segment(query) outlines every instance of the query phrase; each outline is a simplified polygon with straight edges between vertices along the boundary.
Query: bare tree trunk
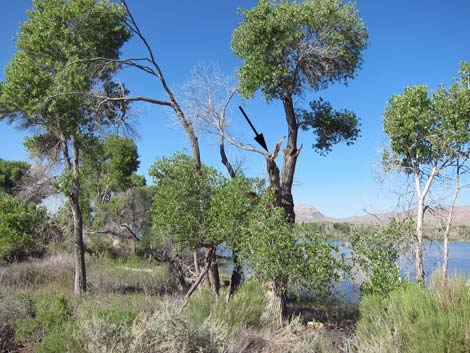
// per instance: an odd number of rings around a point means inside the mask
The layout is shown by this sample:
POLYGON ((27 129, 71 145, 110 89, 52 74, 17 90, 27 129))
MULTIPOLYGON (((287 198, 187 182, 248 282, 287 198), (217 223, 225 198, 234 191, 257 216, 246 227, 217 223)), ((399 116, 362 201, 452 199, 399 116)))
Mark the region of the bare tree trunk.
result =
POLYGON ((287 318, 287 305, 286 288, 286 284, 281 280, 275 280, 271 282, 271 292, 267 293, 271 296, 268 299, 268 304, 266 309, 266 313, 269 317, 279 319, 280 322, 286 318, 287 318))
POLYGON ((195 269, 196 274, 199 274, 200 270, 199 266, 197 250, 194 250, 193 253, 193 258, 195 269))
MULTIPOLYGON (((242 267, 238 261, 237 252, 236 248, 232 248, 232 254, 233 268, 230 283, 226 296, 225 300, 228 302, 233 294, 241 283, 242 277, 242 267)), ((222 164, 226 167, 228 173, 232 179, 236 177, 236 174, 233 167, 227 157, 225 152, 224 135, 220 133, 219 140, 219 150, 222 164)), ((221 125, 224 126, 224 120, 221 119, 221 125)))
POLYGON ((72 183, 71 188, 68 193, 68 197, 73 217, 74 253, 75 251, 75 269, 74 292, 77 295, 85 293, 87 288, 86 274, 85 257, 83 237, 83 219, 79 203, 80 197, 79 163, 79 148, 78 143, 72 136, 72 144, 73 156, 71 159, 70 157, 66 143, 64 138, 64 146, 63 150, 66 163, 66 168, 72 175, 72 183))
POLYGON ((226 299, 225 297, 226 302, 228 302, 239 286, 241 284, 243 271, 242 267, 239 262, 236 252, 232 250, 233 254, 232 258, 233 262, 233 269, 231 277, 230 285, 226 294, 226 299))
POLYGON ((292 193, 292 188, 297 158, 301 149, 297 149, 297 140, 299 125, 298 125, 293 104, 292 97, 284 97, 283 102, 288 128, 287 147, 284 151, 284 159, 281 171, 280 183, 281 191, 281 203, 286 213, 287 219, 291 222, 295 222, 294 203, 292 193))
POLYGON ((216 255, 216 249, 217 248, 213 247, 209 249, 209 250, 211 254, 210 262, 209 273, 211 288, 213 294, 216 298, 219 296, 220 286, 220 279, 216 255))
POLYGON ((453 197, 451 201, 446 224, 446 228, 444 234, 444 245, 443 264, 442 271, 443 281, 444 285, 447 285, 448 264, 449 244, 449 236, 452 224, 455 205, 457 199, 460 191, 460 181, 461 165, 459 164, 459 160, 457 160, 456 172, 455 181, 455 187, 453 197))
POLYGON ((417 213, 416 234, 417 237, 415 253, 416 279, 417 283, 424 284, 424 279, 425 275, 423 265, 423 230, 424 208, 424 198, 420 197, 418 201, 417 213))
POLYGON ((439 170, 438 166, 434 166, 431 173, 428 178, 423 188, 421 186, 420 174, 418 170, 415 173, 415 189, 418 196, 417 214, 416 227, 416 238, 417 238, 415 254, 416 268, 416 280, 418 284, 424 285, 425 279, 425 274, 423 264, 423 229, 425 206, 425 200, 433 181, 439 170))

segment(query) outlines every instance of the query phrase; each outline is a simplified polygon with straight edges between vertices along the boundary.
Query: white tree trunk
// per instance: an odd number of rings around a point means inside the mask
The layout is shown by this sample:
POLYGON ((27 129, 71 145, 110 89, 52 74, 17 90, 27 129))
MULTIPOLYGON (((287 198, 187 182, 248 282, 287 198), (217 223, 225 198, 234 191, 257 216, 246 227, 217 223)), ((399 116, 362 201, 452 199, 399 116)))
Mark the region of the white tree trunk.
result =
POLYGON ((417 237, 415 253, 416 258, 415 262, 416 268, 416 281, 421 284, 423 284, 425 275, 423 265, 423 232, 424 210, 424 198, 420 197, 418 201, 417 213, 416 230, 416 237, 417 237))

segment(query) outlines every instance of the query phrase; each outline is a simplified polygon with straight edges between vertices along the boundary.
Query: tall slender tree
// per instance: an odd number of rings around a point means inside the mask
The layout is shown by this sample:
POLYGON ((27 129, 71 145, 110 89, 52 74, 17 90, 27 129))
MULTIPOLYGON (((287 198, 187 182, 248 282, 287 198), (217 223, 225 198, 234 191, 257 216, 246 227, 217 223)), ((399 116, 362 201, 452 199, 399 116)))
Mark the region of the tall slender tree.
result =
POLYGON ((456 82, 447 90, 443 85, 436 91, 431 93, 426 86, 419 85, 405 88, 404 93, 391 97, 384 113, 384 130, 390 139, 389 145, 384 154, 383 162, 386 170, 397 170, 413 177, 417 199, 416 210, 416 245, 415 252, 416 278, 419 283, 424 283, 425 275, 423 264, 424 218, 427 197, 436 178, 446 168, 461 168, 458 163, 470 152, 470 90, 467 84, 465 72, 461 71, 461 80, 456 82))
POLYGON ((74 292, 78 294, 86 291, 86 276, 83 243, 83 219, 79 201, 81 192, 80 179, 81 151, 88 138, 97 136, 106 131, 106 127, 117 122, 123 115, 120 106, 111 101, 96 108, 98 102, 90 92, 101 91, 104 95, 112 97, 119 93, 119 87, 110 81, 111 75, 116 67, 97 68, 95 64, 86 60, 91 57, 101 57, 118 58, 121 46, 130 37, 130 33, 124 22, 127 14, 123 6, 106 1, 82 0, 33 0, 33 9, 28 11, 28 20, 22 24, 18 36, 16 53, 6 70, 6 80, 2 85, 0 100, 1 116, 22 129, 27 129, 33 132, 33 136, 27 140, 26 145, 31 152, 42 158, 62 163, 64 170, 61 180, 62 190, 68 199, 73 216, 73 227, 75 254, 75 273, 74 292))

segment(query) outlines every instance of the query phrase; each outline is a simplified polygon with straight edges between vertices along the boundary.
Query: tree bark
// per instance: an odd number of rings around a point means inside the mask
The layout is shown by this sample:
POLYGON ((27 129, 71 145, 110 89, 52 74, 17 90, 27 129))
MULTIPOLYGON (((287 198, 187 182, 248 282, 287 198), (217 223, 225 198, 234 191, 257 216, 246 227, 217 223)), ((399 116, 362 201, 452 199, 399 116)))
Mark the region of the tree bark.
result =
MULTIPOLYGON (((239 263, 236 249, 232 248, 232 254, 233 268, 229 288, 226 294, 225 302, 228 302, 233 294, 237 289, 241 283, 242 277, 242 267, 239 263)), ((220 133, 219 138, 219 150, 222 164, 225 166, 229 175, 232 179, 236 177, 236 174, 234 169, 227 157, 225 152, 224 135, 220 133)), ((224 120, 221 120, 221 125, 224 126, 224 120)), ((219 130, 221 129, 219 126, 219 130)))
POLYGON ((287 147, 284 151, 284 156, 283 165, 281 171, 280 181, 281 199, 281 203, 286 213, 287 218, 291 223, 295 222, 294 203, 292 193, 292 188, 297 159, 301 149, 297 149, 297 141, 299 125, 298 125, 291 95, 283 98, 283 104, 288 128, 287 143, 287 147))
POLYGON ((268 304, 266 309, 266 313, 269 317, 277 319, 281 322, 287 318, 287 307, 286 284, 282 280, 278 280, 278 279, 271 282, 271 293, 268 294, 272 295, 268 298, 268 304))
POLYGON ((209 273, 211 289, 213 294, 216 298, 218 298, 220 289, 220 279, 216 255, 216 249, 215 247, 211 247, 208 251, 210 252, 210 262, 209 273))
POLYGON ((443 264, 442 271, 443 281, 444 285, 447 285, 448 266, 449 244, 449 236, 452 224, 455 205, 457 199, 460 191, 460 180, 461 166, 457 160, 456 172, 455 181, 455 187, 453 196, 449 210, 446 224, 446 228, 444 234, 444 243, 443 264))
POLYGON ((434 166, 423 188, 421 186, 420 173, 418 169, 415 173, 415 186, 416 192, 418 196, 417 215, 416 226, 416 237, 417 237, 415 253, 416 279, 418 284, 424 285, 425 279, 425 274, 423 264, 423 226, 424 222, 425 202, 426 197, 430 189, 432 183, 439 170, 437 166, 434 166))
POLYGON ((423 265, 423 230, 424 208, 424 198, 420 197, 418 201, 417 214, 416 233, 417 237, 415 253, 416 278, 417 283, 424 284, 424 279, 425 275, 423 265))
POLYGON ((205 258, 205 265, 203 269, 199 274, 199 275, 186 294, 184 298, 184 301, 182 306, 181 309, 182 310, 186 307, 189 302, 189 299, 200 284, 203 279, 207 274, 211 265, 212 257, 212 249, 206 249, 205 258))
POLYGON ((232 252, 233 268, 230 283, 230 285, 226 294, 226 299, 225 297, 226 302, 228 302, 239 286, 241 284, 243 271, 242 267, 239 262, 236 252, 233 249, 232 252))
POLYGON ((71 208, 73 219, 74 251, 75 255, 75 269, 74 290, 74 294, 79 295, 85 293, 87 289, 85 255, 83 237, 83 219, 79 202, 80 198, 79 162, 79 145, 75 138, 72 137, 71 141, 73 153, 72 159, 70 157, 66 143, 64 141, 64 155, 66 162, 66 169, 72 174, 72 184, 68 193, 68 197, 71 208))

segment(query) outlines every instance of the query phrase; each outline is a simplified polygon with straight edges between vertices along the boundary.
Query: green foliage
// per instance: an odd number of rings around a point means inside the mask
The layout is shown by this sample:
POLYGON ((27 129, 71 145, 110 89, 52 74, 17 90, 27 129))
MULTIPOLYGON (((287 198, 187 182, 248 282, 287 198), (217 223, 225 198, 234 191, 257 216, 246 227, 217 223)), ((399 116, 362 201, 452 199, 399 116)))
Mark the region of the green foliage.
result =
POLYGON ((43 231, 45 227, 47 217, 45 208, 31 203, 22 202, 15 199, 9 195, 5 194, 0 196, 0 260, 6 261, 10 261, 30 255, 43 253, 46 243, 46 237, 43 231))
MULTIPOLYGON (((51 130, 58 130, 66 137, 79 133, 87 134, 95 116, 86 107, 85 93, 99 80, 108 79, 109 73, 115 69, 111 66, 104 68, 98 76, 95 63, 83 60, 95 57, 118 58, 121 45, 131 36, 124 23, 126 15, 125 9, 120 4, 111 4, 107 1, 79 0, 66 1, 62 0, 35 0, 33 9, 28 11, 28 20, 22 24, 18 35, 17 46, 18 50, 6 70, 6 81, 2 86, 1 102, 7 106, 10 119, 18 119, 21 125, 26 128, 33 126, 42 127, 40 133, 36 138, 36 146, 41 145, 41 140, 50 146, 61 137, 51 130), (78 95, 70 92, 83 93, 78 95)), ((45 149, 39 148, 42 152, 47 153, 45 149)))
POLYGON ((14 189, 18 184, 27 171, 29 170, 30 166, 27 162, 19 161, 8 161, 0 158, 0 193, 6 192, 7 193, 12 194, 14 189))
POLYGON ((96 231, 102 229, 110 234, 117 235, 127 238, 135 239, 135 237, 142 239, 150 234, 151 224, 150 209, 154 194, 153 187, 133 187, 123 192, 119 192, 112 195, 108 202, 96 204, 94 208, 93 227, 96 231))
POLYGON ((292 224, 286 221, 284 210, 280 208, 266 208, 266 203, 261 202, 251 216, 248 233, 240 250, 239 256, 250 265, 255 275, 263 280, 279 281, 287 287, 303 291, 328 292, 332 284, 340 278, 341 272, 348 269, 344 258, 338 254, 338 248, 334 245, 330 244, 324 236, 310 231, 304 225, 292 224))
POLYGON ((19 342, 32 344, 36 343, 35 352, 46 353, 52 353, 60 351, 64 352, 69 351, 81 351, 78 346, 73 337, 73 330, 74 320, 72 307, 63 294, 59 294, 52 298, 44 296, 33 299, 33 315, 19 320, 15 321, 16 338, 19 342))
POLYGON ((384 152, 383 163, 386 169, 390 169, 394 166, 398 166, 406 173, 412 173, 418 170, 422 170, 427 166, 445 162, 454 158, 461 152, 467 149, 470 142, 470 137, 468 133, 468 127, 470 123, 470 101, 468 97, 470 89, 465 83, 465 66, 463 62, 460 81, 454 81, 453 85, 447 90, 442 86, 436 91, 431 94, 425 86, 406 87, 402 94, 393 96, 389 101, 384 113, 384 131, 390 138, 390 147, 384 152))
POLYGON ((359 123, 358 119, 354 113, 348 110, 340 111, 334 110, 330 103, 324 101, 321 99, 310 102, 311 111, 301 110, 299 117, 299 126, 305 131, 312 129, 316 137, 316 141, 312 146, 314 150, 321 154, 325 154, 331 151, 332 145, 345 141, 347 145, 353 144, 359 135, 359 123))
POLYGON ((88 237, 85 244, 86 252, 93 255, 100 257, 116 258, 118 255, 114 246, 113 245, 112 240, 108 237, 104 235, 93 235, 88 237))
POLYGON ((155 184, 153 188, 154 194, 153 204, 151 208, 153 237, 149 241, 154 244, 164 245, 169 240, 176 249, 194 249, 206 245, 206 215, 210 205, 211 196, 215 187, 219 183, 220 177, 216 170, 203 165, 199 171, 194 160, 190 156, 180 153, 175 153, 172 157, 159 159, 151 168, 149 174, 153 179, 155 184), (169 235, 172 239, 166 239, 169 235))
POLYGON ((402 287, 405 283, 401 281, 398 263, 399 257, 403 252, 406 242, 410 238, 413 233, 413 219, 400 220, 392 219, 387 226, 367 227, 363 226, 359 226, 354 229, 352 236, 348 239, 353 263, 358 266, 366 276, 365 282, 361 286, 362 293, 367 294, 386 295, 393 290, 402 287))
POLYGON ((187 313, 188 318, 195 327, 200 326, 207 320, 223 325, 224 329, 229 333, 238 328, 245 327, 259 328, 262 324, 262 314, 264 313, 266 305, 265 298, 265 289, 259 281, 253 280, 249 280, 240 286, 228 303, 221 299, 216 300, 210 292, 209 288, 203 288, 191 297, 187 313))
POLYGON ((82 182, 85 188, 89 189, 90 196, 100 200, 112 192, 124 191, 134 186, 139 186, 143 185, 141 178, 134 175, 139 166, 137 147, 135 143, 132 139, 116 135, 109 135, 103 140, 95 138, 89 140, 84 148, 83 153, 82 182))
POLYGON ((361 317, 356 329, 357 348, 359 352, 411 352, 409 353, 467 352, 470 345, 470 339, 468 335, 470 328, 470 290, 463 279, 450 280, 449 287, 441 287, 432 292, 421 286, 411 285, 399 290, 391 292, 389 296, 385 297, 378 295, 366 295, 361 302, 361 317), (447 298, 444 302, 438 298, 447 298))
POLYGON ((254 181, 239 174, 235 178, 225 179, 214 190, 210 200, 210 207, 207 213, 207 220, 209 231, 209 236, 217 243, 225 242, 231 249, 237 250, 243 239, 250 217, 250 213, 255 205, 257 196, 254 191, 256 190, 254 181))
POLYGON ((233 33, 231 45, 236 57, 245 59, 239 71, 241 95, 247 98, 252 96, 256 90, 260 89, 267 100, 286 97, 301 93, 306 88, 318 90, 335 81, 344 81, 355 76, 354 72, 361 64, 361 53, 366 47, 367 32, 363 22, 358 18, 354 3, 343 3, 338 0, 310 0, 299 2, 261 0, 252 10, 242 10, 243 21, 233 33))

